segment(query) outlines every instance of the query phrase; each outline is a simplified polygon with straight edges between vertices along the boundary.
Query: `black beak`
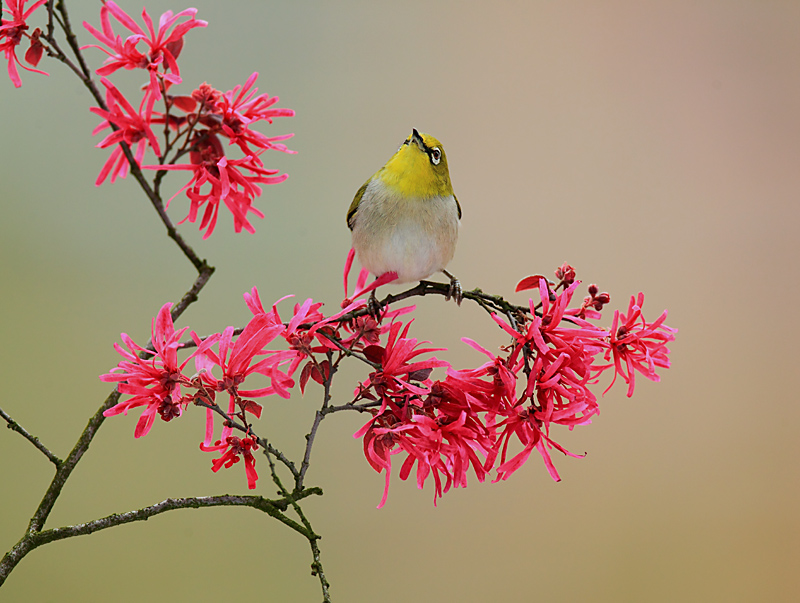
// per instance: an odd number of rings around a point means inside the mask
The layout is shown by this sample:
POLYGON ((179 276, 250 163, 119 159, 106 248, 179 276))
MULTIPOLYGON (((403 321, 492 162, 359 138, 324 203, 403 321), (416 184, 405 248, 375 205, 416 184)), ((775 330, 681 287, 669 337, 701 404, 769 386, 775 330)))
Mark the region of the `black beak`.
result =
POLYGON ((414 128, 412 131, 411 140, 418 146, 420 150, 425 150, 425 146, 422 138, 418 131, 414 128))

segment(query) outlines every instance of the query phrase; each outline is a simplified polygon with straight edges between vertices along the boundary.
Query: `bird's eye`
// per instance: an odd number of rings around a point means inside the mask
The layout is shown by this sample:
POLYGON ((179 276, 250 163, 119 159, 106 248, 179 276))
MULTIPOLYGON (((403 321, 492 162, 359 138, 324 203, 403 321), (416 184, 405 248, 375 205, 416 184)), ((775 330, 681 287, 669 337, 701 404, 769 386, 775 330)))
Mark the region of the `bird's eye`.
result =
POLYGON ((434 147, 430 152, 430 157, 431 161, 434 165, 438 165, 440 163, 441 159, 441 152, 439 148, 438 147, 434 147))

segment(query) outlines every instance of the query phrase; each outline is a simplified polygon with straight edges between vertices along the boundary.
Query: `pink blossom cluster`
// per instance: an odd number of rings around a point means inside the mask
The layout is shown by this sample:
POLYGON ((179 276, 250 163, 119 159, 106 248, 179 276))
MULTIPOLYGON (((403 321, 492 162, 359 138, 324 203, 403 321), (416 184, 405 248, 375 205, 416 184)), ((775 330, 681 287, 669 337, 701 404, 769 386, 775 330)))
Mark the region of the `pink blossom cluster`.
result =
POLYGON ((37 28, 29 34, 27 21, 35 10, 47 3, 47 0, 39 0, 26 9, 25 6, 28 0, 5 0, 2 11, 8 15, 10 19, 0 18, 0 48, 8 62, 7 68, 10 79, 16 88, 21 87, 22 82, 17 69, 17 65, 28 71, 49 75, 43 71, 27 66, 20 61, 15 49, 27 39, 30 43, 24 55, 24 61, 35 68, 38 64, 45 48, 40 40, 41 30, 37 28))
POLYGON ((186 221, 195 222, 201 210, 200 228, 206 239, 214 232, 221 205, 226 206, 233 216, 235 232, 255 232, 248 214, 263 218, 264 214, 253 206, 254 199, 262 193, 261 185, 280 183, 288 177, 277 170, 265 168, 261 156, 267 149, 292 153, 281 141, 291 138, 292 134, 269 137, 251 128, 260 120, 271 124, 274 118, 294 116, 294 110, 274 107, 279 98, 261 94, 254 85, 259 73, 253 73, 244 84, 222 93, 204 82, 188 96, 172 95, 171 87, 182 83, 178 62, 184 43, 184 37, 191 29, 207 26, 206 22, 196 18, 197 9, 189 8, 174 15, 170 10, 162 15, 156 28, 146 9, 142 11, 143 28, 113 1, 104 2, 100 12, 101 30, 84 21, 85 28, 101 43, 94 46, 109 55, 104 64, 97 71, 106 90, 107 109, 93 108, 93 112, 104 119, 93 132, 111 128, 112 132, 96 146, 114 148, 96 180, 97 185, 126 175, 129 164, 119 143, 134 149, 135 163, 145 169, 189 171, 192 176, 167 203, 183 191, 191 202, 186 221), (146 70, 149 79, 136 109, 107 78, 120 70, 146 70), (235 145, 244 155, 233 159, 226 154, 222 140, 227 138, 227 146, 235 145), (141 165, 147 148, 151 149, 159 160, 155 165, 141 165), (155 124, 167 125, 162 146, 152 129, 155 124), (114 31, 114 21, 130 32, 125 39, 114 31), (163 111, 154 110, 159 100, 163 105, 163 111), (188 155, 188 163, 177 162, 188 155))
POLYGON ((188 327, 176 331, 170 314, 171 304, 164 304, 152 324, 151 348, 140 347, 125 332, 121 336, 124 347, 116 343, 115 348, 124 358, 115 369, 99 377, 105 382, 117 382, 119 393, 131 396, 104 412, 105 416, 125 414, 132 409, 144 406, 133 435, 140 438, 149 432, 157 415, 165 422, 180 417, 190 404, 206 406, 206 434, 200 448, 204 451, 220 451, 223 455, 213 463, 213 471, 232 466, 240 457, 244 458, 249 488, 255 488, 257 476, 252 451, 258 448, 257 439, 250 426, 250 415, 259 419, 263 407, 253 399, 274 395, 288 399, 295 384, 295 374, 304 360, 308 360, 300 375, 301 388, 310 377, 322 383, 326 364, 316 358, 327 350, 338 349, 328 334, 330 327, 345 315, 364 306, 364 300, 351 302, 335 315, 326 318, 319 311, 322 305, 310 299, 294 306, 292 318, 284 324, 277 307, 280 299, 267 312, 263 307, 256 288, 243 297, 254 316, 239 334, 232 326, 202 339, 192 330, 189 341, 180 342, 188 327), (265 387, 244 390, 243 384, 247 377, 266 379, 265 387), (178 362, 177 349, 190 344, 196 348, 183 362, 178 362), (216 395, 225 393, 229 395, 226 409, 216 406, 216 395), (243 438, 235 436, 231 421, 236 418, 245 433, 243 438), (215 439, 215 417, 222 417, 221 435, 215 439), (194 373, 189 377, 185 368, 190 360, 194 360, 194 373), (268 349, 275 340, 283 341, 284 349, 268 349))
POLYGON ((345 299, 340 310, 326 317, 321 304, 310 299, 293 307, 292 316, 285 323, 278 311, 279 299, 268 311, 263 308, 256 289, 244 296, 253 317, 240 332, 230 328, 202 339, 192 331, 190 341, 179 341, 187 327, 175 332, 167 303, 152 324, 152 349, 141 348, 123 333, 123 346, 114 346, 125 359, 101 380, 119 383, 119 392, 131 396, 104 413, 109 417, 144 406, 135 431, 136 438, 148 433, 157 415, 166 421, 181 416, 190 404, 207 407, 206 433, 200 449, 221 454, 212 464, 214 472, 243 459, 250 489, 256 487, 255 452, 260 445, 250 419, 260 417, 262 406, 253 400, 274 394, 288 399, 295 384, 304 392, 309 380, 329 385, 340 359, 354 355, 372 370, 356 388, 352 400, 337 409, 354 409, 370 413, 370 419, 354 436, 362 439, 365 458, 376 471, 385 473, 385 488, 379 507, 386 503, 394 455, 401 455, 400 478, 406 480, 414 470, 420 489, 431 475, 434 483, 434 502, 452 487, 465 487, 470 470, 480 482, 494 470, 494 481, 507 479, 537 450, 553 479, 560 479, 551 457, 552 449, 576 457, 553 439, 551 427, 558 424, 569 429, 589 423, 599 409, 593 389, 605 371, 613 371, 612 386, 618 375, 628 384, 627 396, 633 395, 636 373, 658 382, 657 368, 669 368, 668 343, 674 339, 675 330, 665 325, 666 311, 653 323, 642 316, 643 294, 632 297, 626 311, 615 311, 610 330, 595 325, 610 297, 593 286, 580 304, 571 303, 580 284, 568 264, 559 268, 555 288, 542 275, 521 280, 516 290, 534 289, 536 296, 523 308, 490 316, 511 339, 495 354, 467 337, 463 341, 486 356, 488 361, 475 368, 456 369, 433 354, 446 350, 432 347, 410 335, 414 306, 369 313, 361 296, 396 276, 390 275, 365 288, 366 271, 359 276, 355 301, 347 297, 347 275, 354 257, 351 251, 345 270, 345 299), (190 356, 179 364, 176 351, 187 342, 194 348, 190 356), (245 389, 244 380, 259 375, 262 387, 245 389), (216 395, 228 393, 227 409, 216 407, 216 395), (190 377, 184 367, 193 359, 195 373, 190 377), (221 418, 221 433, 216 438, 215 417, 221 418))
MULTIPOLYGON (((145 8, 141 13, 142 26, 112 0, 101 3, 99 30, 84 20, 83 25, 98 43, 80 48, 97 48, 107 55, 105 62, 96 72, 104 89, 104 105, 90 110, 102 119, 92 134, 111 130, 97 146, 112 149, 95 182, 99 186, 108 179, 112 182, 127 175, 131 160, 137 167, 160 171, 177 170, 190 172, 190 178, 167 203, 184 191, 191 205, 184 221, 196 222, 201 213, 200 226, 205 239, 214 232, 221 205, 233 214, 235 232, 254 232, 250 214, 263 218, 264 214, 253 206, 254 199, 261 195, 263 185, 280 183, 289 177, 278 170, 266 168, 261 155, 270 150, 292 153, 282 142, 293 135, 266 136, 252 128, 258 121, 272 124, 275 117, 293 117, 294 110, 275 107, 279 99, 259 92, 255 84, 259 73, 253 73, 244 84, 222 92, 204 83, 187 96, 172 94, 172 87, 182 83, 178 62, 188 31, 208 25, 195 17, 198 10, 191 8, 175 13, 166 11, 155 24, 145 8), (129 100, 111 79, 121 71, 146 71, 146 84, 141 88, 139 100, 129 100), (157 160, 150 165, 142 164, 149 148, 157 160), (238 149, 242 157, 232 157, 225 147, 238 149)), ((0 46, 8 61, 8 71, 14 86, 22 86, 16 65, 28 70, 45 73, 22 64, 16 53, 17 47, 28 39, 30 45, 24 56, 25 62, 36 67, 46 48, 41 39, 43 33, 38 28, 29 35, 27 21, 36 9, 46 4, 46 0, 39 0, 26 9, 26 0, 8 0, 3 11, 11 17, 3 20, 0 29, 0 46)))
POLYGON ((590 389, 609 368, 628 382, 628 397, 633 394, 636 372, 658 382, 657 367, 669 368, 667 343, 674 339, 675 330, 665 325, 666 311, 652 324, 642 317, 643 293, 631 299, 627 313, 615 312, 611 331, 597 326, 591 321, 601 318, 600 308, 611 299, 591 285, 588 295, 578 307, 569 307, 579 283, 572 268, 566 264, 555 272, 564 290, 553 293, 546 278, 537 275, 520 281, 516 291, 535 288, 539 298, 529 300, 529 313, 492 314, 492 318, 512 339, 497 355, 467 337, 463 341, 489 358, 478 368, 456 370, 438 359, 416 360, 418 354, 435 350, 417 348, 417 340, 407 337, 408 325, 401 332, 399 324, 393 325, 386 346, 372 346, 371 356, 380 360, 381 368, 370 374, 356 391, 356 398, 381 402, 373 417, 356 435, 363 438, 365 455, 375 471, 386 471, 386 484, 380 507, 386 502, 393 454, 404 455, 399 477, 406 480, 416 465, 416 480, 420 489, 431 474, 435 485, 434 500, 453 487, 466 486, 470 468, 481 482, 492 469, 496 471, 495 481, 507 479, 537 450, 553 479, 560 480, 549 451, 553 449, 577 457, 551 438, 551 425, 573 427, 590 423, 591 417, 599 412, 597 399, 590 389), (431 380, 431 370, 443 366, 448 367, 444 380, 431 380), (520 450, 515 454, 508 453, 511 442, 520 450))

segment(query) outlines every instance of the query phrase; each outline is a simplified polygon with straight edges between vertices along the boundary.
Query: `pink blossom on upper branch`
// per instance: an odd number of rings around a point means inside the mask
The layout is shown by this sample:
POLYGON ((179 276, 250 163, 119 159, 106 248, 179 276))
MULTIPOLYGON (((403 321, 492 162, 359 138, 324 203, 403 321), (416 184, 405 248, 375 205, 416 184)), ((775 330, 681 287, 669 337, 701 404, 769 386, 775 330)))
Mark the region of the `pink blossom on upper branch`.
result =
POLYGON ((261 195, 261 185, 282 183, 289 175, 265 168, 260 156, 267 150, 276 150, 293 154, 286 146, 277 142, 293 135, 269 137, 250 129, 251 124, 263 120, 271 124, 274 117, 295 115, 293 110, 271 107, 279 99, 264 94, 255 96, 257 89, 251 88, 258 74, 253 72, 245 85, 223 93, 204 83, 188 97, 170 97, 170 105, 188 113, 185 117, 169 114, 160 114, 153 122, 169 120, 170 126, 191 138, 189 142, 190 163, 142 166, 154 170, 182 170, 194 172, 191 179, 171 199, 184 190, 190 201, 190 209, 185 221, 196 222, 201 207, 205 206, 199 229, 205 230, 204 239, 213 233, 218 218, 220 205, 224 204, 234 216, 234 228, 237 233, 243 229, 251 233, 256 231, 248 219, 250 212, 263 219, 264 214, 252 205, 254 198, 261 195), (221 137, 227 137, 247 155, 241 159, 226 158, 221 137))
POLYGON ((146 93, 147 98, 145 116, 150 116, 154 102, 162 97, 161 90, 162 81, 176 84, 181 82, 177 59, 183 47, 183 37, 191 28, 207 26, 207 22, 195 18, 198 9, 190 8, 173 15, 172 10, 161 14, 157 31, 150 16, 144 8, 141 15, 147 30, 143 30, 134 20, 113 1, 103 3, 100 14, 102 32, 96 29, 84 20, 83 26, 104 46, 92 45, 84 47, 95 47, 109 55, 104 64, 97 72, 100 76, 107 76, 122 68, 129 70, 136 69, 144 69, 148 71, 150 80, 146 93), (124 39, 114 31, 110 16, 132 33, 124 39), (138 48, 140 41, 147 47, 143 51, 138 48), (183 16, 190 19, 178 23, 183 16))
MULTIPOLYGON (((263 120, 272 125, 274 117, 293 117, 296 113, 290 109, 278 108, 272 106, 279 101, 279 97, 271 97, 266 93, 256 96, 258 89, 252 87, 258 77, 258 73, 254 72, 243 86, 237 86, 221 95, 215 104, 215 112, 212 116, 221 118, 220 129, 230 140, 229 144, 237 144, 245 155, 258 155, 250 148, 250 144, 263 151, 268 149, 294 153, 278 141, 289 139, 293 134, 269 137, 249 128, 250 124, 263 120)), ((205 124, 213 126, 217 124, 205 124)))
POLYGON ((220 204, 224 203, 234 217, 234 230, 238 233, 243 229, 251 233, 256 231, 246 216, 251 213, 263 219, 264 213, 252 206, 253 199, 261 194, 260 184, 275 184, 283 181, 289 176, 285 174, 276 176, 280 170, 266 170, 261 167, 262 163, 257 157, 249 156, 243 159, 228 159, 225 155, 218 137, 202 129, 194 138, 189 164, 165 165, 147 165, 142 167, 146 169, 192 171, 192 178, 168 202, 175 198, 180 192, 185 191, 191 203, 189 213, 183 221, 196 222, 200 208, 205 207, 199 230, 206 230, 202 238, 207 239, 213 232, 218 218, 220 204), (210 188, 205 193, 202 189, 207 184, 210 188))
POLYGON ((9 15, 10 19, 0 18, 0 51, 3 51, 8 62, 7 68, 10 79, 16 88, 21 87, 22 83, 17 69, 17 65, 28 71, 48 75, 46 72, 28 67, 21 63, 16 54, 16 47, 21 44, 24 37, 28 37, 32 42, 25 54, 25 60, 30 64, 36 66, 41 58, 43 47, 39 39, 41 32, 38 28, 30 35, 26 33, 29 28, 26 22, 33 12, 42 5, 46 4, 47 0, 38 0, 26 10, 25 5, 28 0, 6 0, 3 4, 3 11, 9 15))
POLYGON ((132 150, 136 163, 140 165, 148 145, 152 147, 157 156, 161 155, 160 147, 157 139, 151 128, 148 120, 132 107, 119 90, 107 78, 100 78, 106 89, 106 101, 109 111, 98 108, 90 108, 90 111, 105 119, 92 131, 93 136, 106 128, 112 128, 112 132, 95 146, 102 148, 106 148, 113 145, 114 149, 101 170, 95 183, 98 187, 110 174, 110 181, 113 183, 117 177, 124 178, 128 171, 129 166, 120 144, 124 141, 132 150))

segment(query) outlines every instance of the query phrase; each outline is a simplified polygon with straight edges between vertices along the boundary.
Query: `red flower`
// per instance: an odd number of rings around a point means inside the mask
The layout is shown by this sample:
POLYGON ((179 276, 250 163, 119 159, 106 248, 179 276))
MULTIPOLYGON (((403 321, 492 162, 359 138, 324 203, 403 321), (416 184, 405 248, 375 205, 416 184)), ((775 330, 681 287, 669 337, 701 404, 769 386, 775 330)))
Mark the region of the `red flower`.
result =
MULTIPOLYGON (((674 340, 677 330, 663 324, 667 316, 666 309, 656 321, 649 323, 644 319, 641 309, 644 301, 644 294, 640 292, 637 297, 632 295, 626 315, 615 311, 611 329, 611 335, 608 349, 605 354, 606 361, 612 354, 615 375, 605 392, 612 387, 617 375, 621 375, 628 385, 627 396, 631 398, 635 385, 635 371, 639 372, 647 378, 656 382, 661 380, 655 371, 656 367, 670 368, 669 351, 665 344, 674 340)), ((601 372, 613 365, 607 365, 599 368, 601 372)))
POLYGON ((486 474, 483 460, 477 455, 488 456, 492 444, 487 430, 470 407, 460 408, 458 403, 451 403, 446 389, 438 383, 433 385, 431 394, 421 406, 409 405, 402 420, 391 410, 387 410, 376 417, 357 432, 354 437, 364 437, 364 449, 367 460, 377 472, 386 471, 386 482, 379 509, 386 503, 391 471, 391 455, 403 452, 408 453, 399 473, 401 480, 407 480, 415 464, 417 468, 417 486, 422 489, 427 478, 432 475, 434 480, 434 502, 452 487, 467 487, 467 471, 472 467, 479 481, 483 481, 486 474))
MULTIPOLYGON (((234 387, 238 395, 254 397, 262 397, 276 393, 276 387, 272 386, 256 390, 239 391, 238 387, 247 376, 255 372, 264 373, 273 363, 270 359, 254 362, 257 357, 265 354, 264 348, 282 332, 284 328, 282 324, 276 324, 271 315, 263 314, 253 317, 233 343, 234 327, 227 327, 218 338, 218 353, 214 352, 210 346, 205 346, 202 356, 195 354, 195 361, 202 381, 217 391, 231 391, 234 387), (218 380, 208 369, 218 365, 224 372, 222 378, 218 380)), ((193 338, 199 345, 201 341, 196 334, 192 333, 193 338)))
MULTIPOLYGON (((369 285, 364 286, 370 274, 368 270, 362 268, 357 278, 355 291, 352 298, 348 297, 348 281, 349 273, 355 257, 355 249, 351 248, 347 258, 344 270, 344 288, 345 298, 342 302, 342 307, 351 304, 352 300, 362 296, 375 290, 380 286, 397 280, 398 276, 396 272, 388 272, 378 277, 369 285)), ((383 314, 381 319, 390 319, 413 310, 415 306, 406 308, 383 314)))
POLYGON ((274 137, 268 137, 259 132, 250 129, 249 125, 258 121, 265 120, 271 124, 274 117, 291 117, 295 115, 294 110, 271 107, 279 101, 279 97, 271 97, 267 94, 256 95, 258 88, 252 88, 259 74, 255 71, 242 86, 236 86, 232 89, 220 95, 215 104, 215 111, 221 119, 220 127, 223 134, 230 139, 230 144, 237 144, 245 155, 258 156, 248 145, 252 145, 262 150, 270 149, 290 153, 296 153, 278 142, 292 137, 293 133, 274 137))
POLYGON ((224 450, 222 456, 212 461, 212 471, 216 473, 221 467, 229 468, 240 461, 240 457, 244 459, 245 470, 249 489, 255 489, 258 477, 255 467, 255 458, 251 451, 258 450, 258 445, 255 439, 251 437, 240 438, 236 436, 229 435, 225 439, 224 443, 218 440, 215 445, 206 447, 200 446, 206 451, 211 451, 224 450))
POLYGON ((147 101, 145 115, 150 116, 154 102, 161 98, 160 79, 172 83, 181 83, 177 59, 183 47, 183 37, 191 28, 207 26, 207 22, 195 19, 197 9, 189 8, 174 15, 170 10, 160 16, 158 31, 154 29, 153 22, 145 8, 141 14, 147 29, 147 33, 126 13, 113 0, 103 3, 100 14, 101 18, 102 32, 96 29, 84 20, 83 25, 93 36, 110 50, 97 45, 90 45, 82 48, 93 47, 98 48, 110 56, 102 67, 97 70, 98 75, 106 76, 122 68, 129 70, 139 68, 148 70, 151 79, 146 92, 147 101), (124 40, 114 32, 110 19, 110 15, 132 33, 124 40), (147 45, 144 55, 137 47, 140 41, 147 45), (177 21, 183 17, 191 18, 176 25, 177 21), (167 35, 168 30, 174 26, 173 30, 167 35))
MULTIPOLYGON (((218 353, 214 352, 209 345, 204 345, 203 353, 195 353, 195 362, 200 381, 214 391, 229 393, 228 415, 233 417, 238 405, 241 410, 259 416, 260 406, 251 401, 242 399, 245 397, 263 397, 277 393, 288 397, 285 393, 293 384, 292 379, 275 369, 281 358, 268 357, 262 360, 256 361, 257 357, 266 355, 265 347, 280 334, 284 327, 280 324, 276 324, 272 316, 267 314, 260 314, 254 316, 234 342, 234 327, 227 327, 217 339, 218 345, 218 353), (240 386, 251 373, 263 374, 271 378, 271 386, 254 390, 239 390, 240 386), (221 367, 223 374, 219 380, 211 372, 214 366, 221 367)), ((206 417, 206 433, 201 449, 209 451, 213 437, 214 413, 209 407, 206 417)), ((223 426, 220 441, 225 441, 232 432, 231 426, 223 426)), ((192 331, 192 338, 201 345, 200 338, 192 331)))
POLYGON ((405 327, 399 321, 391 324, 385 347, 374 344, 366 347, 363 352, 371 360, 381 365, 356 391, 356 397, 380 398, 381 406, 372 420, 356 433, 354 437, 364 437, 364 449, 367 460, 376 471, 386 471, 386 484, 380 507, 385 504, 391 474, 391 455, 404 450, 409 454, 401 471, 401 479, 406 479, 415 463, 418 467, 417 480, 421 488, 428 475, 433 475, 435 483, 435 499, 454 485, 466 485, 466 470, 472 460, 481 479, 483 475, 482 463, 475 455, 476 450, 486 451, 484 446, 475 444, 480 429, 474 431, 475 425, 465 413, 450 417, 439 412, 422 397, 431 400, 433 383, 429 377, 435 367, 449 367, 448 363, 434 357, 426 360, 415 360, 419 355, 440 350, 444 348, 419 348, 417 339, 408 337, 409 322, 405 327))
MULTIPOLYGON (((497 425, 498 428, 503 427, 501 435, 496 444, 496 450, 500 449, 500 464, 497 468, 497 476, 494 481, 505 480, 527 460, 534 448, 538 450, 552 478, 560 482, 560 477, 553 463, 548 450, 550 445, 565 454, 579 459, 580 455, 573 454, 549 438, 542 430, 541 416, 532 405, 526 408, 517 407, 513 415, 497 425), (511 435, 516 435, 525 448, 510 460, 506 461, 507 448, 511 435)), ((491 458, 492 463, 495 458, 491 458)))
MULTIPOLYGON (((187 385, 191 382, 181 372, 191 356, 179 365, 177 359, 177 349, 182 345, 178 342, 188 326, 176 332, 169 310, 172 304, 167 303, 160 310, 152 325, 152 342, 155 352, 146 349, 138 345, 126 334, 122 332, 121 337, 129 351, 124 350, 119 344, 114 344, 114 348, 126 359, 110 372, 99 377, 102 381, 119 383, 118 388, 121 393, 133 396, 105 411, 104 416, 108 417, 120 414, 127 414, 129 409, 141 406, 146 406, 137 424, 134 434, 136 438, 146 435, 149 431, 158 412, 166 422, 181 414, 187 403, 181 396, 181 385, 187 385)), ((213 338, 209 338, 195 353, 202 353, 205 345, 213 344, 213 338)))
POLYGON ((384 412, 388 406, 397 416, 404 416, 403 406, 411 399, 429 393, 432 382, 428 377, 433 368, 450 366, 448 362, 433 357, 426 360, 410 362, 420 354, 445 350, 445 348, 418 348, 418 339, 407 337, 410 322, 404 327, 399 321, 391 324, 386 346, 372 345, 366 347, 364 352, 367 357, 381 365, 381 369, 371 373, 366 381, 358 388, 362 391, 373 389, 383 402, 379 412, 384 412))
POLYGON ((204 240, 211 235, 216 225, 220 204, 224 203, 233 215, 235 232, 239 233, 243 229, 251 233, 256 231, 247 218, 248 213, 252 213, 263 219, 264 214, 252 206, 253 199, 261 194, 260 184, 275 184, 284 181, 289 175, 275 176, 280 170, 266 170, 261 167, 261 161, 254 156, 249 156, 238 160, 228 159, 225 155, 218 137, 203 130, 197 134, 193 142, 189 164, 141 166, 146 169, 163 170, 186 170, 194 172, 191 180, 176 193, 168 202, 184 190, 191 201, 189 213, 183 221, 195 222, 200 208, 206 206, 200 225, 200 230, 205 229, 204 240), (205 194, 200 190, 207 184, 212 188, 205 194))
POLYGON ((247 218, 250 212, 262 218, 264 214, 253 207, 253 199, 261 194, 260 184, 278 184, 288 177, 277 170, 266 170, 260 156, 266 149, 294 153, 276 142, 293 136, 268 137, 249 128, 252 123, 262 120, 270 122, 276 116, 294 116, 293 110, 271 108, 278 99, 264 94, 256 96, 257 89, 251 88, 258 74, 254 72, 245 84, 223 93, 204 83, 195 90, 190 97, 170 96, 170 105, 189 113, 185 118, 175 114, 161 114, 152 121, 162 123, 169 118, 170 126, 179 130, 179 135, 191 133, 190 164, 144 166, 156 170, 188 170, 194 172, 192 179, 172 197, 185 190, 191 202, 190 210, 185 220, 195 223, 200 207, 206 205, 199 229, 206 230, 204 239, 212 234, 217 220, 220 205, 223 201, 233 215, 235 232, 243 230, 253 233, 254 229, 247 218), (237 144, 246 155, 241 159, 226 158, 221 140, 222 136, 230 138, 230 144, 237 144), (206 193, 200 190, 207 184, 211 187, 206 193))
POLYGON ((90 111, 105 119, 92 131, 93 135, 113 125, 117 127, 96 146, 100 148, 105 148, 116 145, 100 172, 96 181, 97 186, 101 185, 109 174, 112 184, 117 177, 124 178, 128 170, 128 162, 119 143, 125 142, 134 153, 135 162, 140 165, 148 144, 152 147, 158 157, 161 153, 159 144, 147 120, 135 110, 116 87, 104 77, 100 80, 106 88, 106 100, 109 111, 91 107, 90 111))
POLYGON ((16 65, 28 71, 48 75, 46 72, 27 67, 20 62, 16 54, 16 48, 22 41, 23 37, 30 37, 31 45, 25 55, 25 60, 30 64, 37 65, 42 53, 42 45, 39 40, 40 30, 35 30, 32 36, 25 33, 28 29, 27 20, 35 10, 47 2, 47 0, 39 0, 25 11, 25 5, 28 0, 6 0, 7 8, 3 8, 4 12, 8 13, 11 19, 0 19, 0 51, 4 52, 8 63, 8 74, 15 87, 19 88, 22 84, 16 65))

